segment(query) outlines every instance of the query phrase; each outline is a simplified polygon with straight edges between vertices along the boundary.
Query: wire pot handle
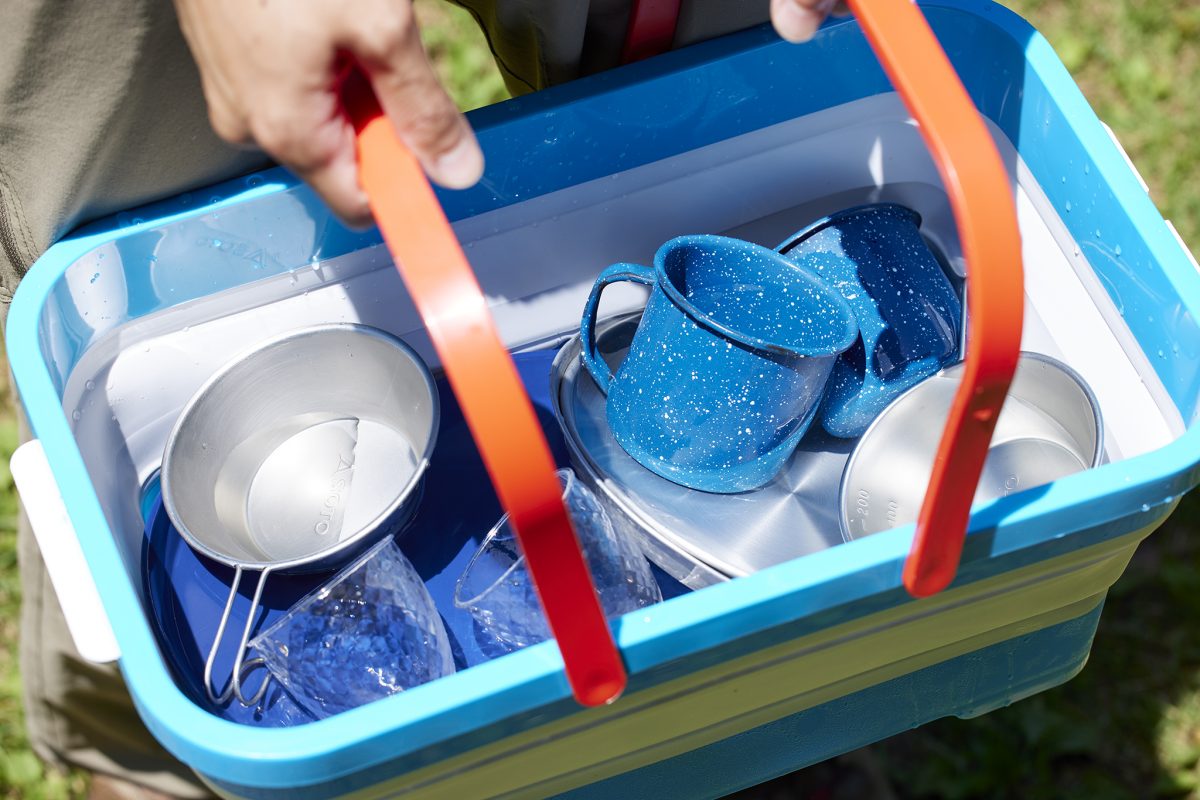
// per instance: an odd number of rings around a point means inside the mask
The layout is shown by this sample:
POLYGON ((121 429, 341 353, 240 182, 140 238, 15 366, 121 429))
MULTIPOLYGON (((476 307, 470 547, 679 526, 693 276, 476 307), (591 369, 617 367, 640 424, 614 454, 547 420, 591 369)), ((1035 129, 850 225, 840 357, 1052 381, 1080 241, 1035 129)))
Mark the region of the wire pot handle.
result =
POLYGON ((206 693, 210 701, 218 705, 224 704, 232 697, 245 706, 254 706, 263 698, 271 678, 267 675, 252 696, 246 697, 241 684, 243 675, 262 662, 261 658, 244 661, 247 645, 268 576, 272 569, 268 567, 261 570, 236 653, 229 683, 224 689, 219 692, 213 688, 212 677, 215 659, 224 635, 240 585, 245 568, 237 564, 225 606, 205 662, 204 683, 206 693))

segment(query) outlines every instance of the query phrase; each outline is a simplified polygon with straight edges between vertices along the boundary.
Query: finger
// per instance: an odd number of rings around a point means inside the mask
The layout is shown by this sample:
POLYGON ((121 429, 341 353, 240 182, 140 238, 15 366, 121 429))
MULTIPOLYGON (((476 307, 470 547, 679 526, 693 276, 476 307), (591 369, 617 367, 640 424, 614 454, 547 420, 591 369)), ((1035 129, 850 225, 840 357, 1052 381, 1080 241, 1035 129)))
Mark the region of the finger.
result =
POLYGON ((352 127, 348 124, 343 129, 344 142, 335 149, 329 158, 310 169, 294 168, 301 178, 314 189, 345 224, 353 228, 365 228, 372 224, 373 219, 366 195, 359 184, 357 163, 354 146, 354 135, 352 127))
POLYGON ((832 3, 827 0, 771 0, 771 16, 775 29, 781 37, 788 41, 798 43, 810 40, 826 17, 832 3))
POLYGON ((341 112, 338 97, 331 92, 301 92, 294 95, 281 93, 273 96, 251 121, 253 137, 263 149, 309 184, 344 222, 354 227, 370 225, 371 215, 366 196, 358 182, 353 128, 341 112))
POLYGON ((248 122, 243 114, 239 113, 235 103, 211 82, 202 76, 202 90, 205 97, 210 125, 217 136, 228 144, 249 149, 255 145, 248 122))
POLYGON ((381 105, 400 137, 412 150, 432 180, 448 188, 463 189, 475 184, 483 173, 483 155, 469 125, 441 86, 421 44, 415 23, 409 18, 402 18, 391 27, 375 25, 370 31, 359 31, 354 35, 353 51, 366 71, 381 105))

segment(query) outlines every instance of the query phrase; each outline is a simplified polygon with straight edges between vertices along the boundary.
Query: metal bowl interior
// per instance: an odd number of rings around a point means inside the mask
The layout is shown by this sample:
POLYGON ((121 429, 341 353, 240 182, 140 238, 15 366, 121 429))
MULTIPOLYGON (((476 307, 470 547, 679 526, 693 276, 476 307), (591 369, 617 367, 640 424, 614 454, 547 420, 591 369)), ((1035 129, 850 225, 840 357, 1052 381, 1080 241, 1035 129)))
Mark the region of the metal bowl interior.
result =
POLYGON ((253 569, 293 569, 331 565, 354 551, 397 514, 410 514, 436 438, 438 411, 436 388, 427 367, 411 349, 389 334, 365 326, 341 324, 308 328, 276 338, 232 360, 208 380, 185 407, 169 437, 163 458, 162 483, 164 507, 180 533, 195 550, 223 563, 253 569))
MULTIPOLYGON (((1099 464, 1103 456, 1103 426, 1094 393, 1072 369, 1048 356, 1023 352, 1005 404, 998 420, 974 500, 975 505, 1045 484, 1099 464)), ((937 447, 962 371, 961 363, 946 369, 910 389, 887 407, 864 433, 845 467, 838 496, 843 537, 850 541, 915 521, 928 484, 937 447)))

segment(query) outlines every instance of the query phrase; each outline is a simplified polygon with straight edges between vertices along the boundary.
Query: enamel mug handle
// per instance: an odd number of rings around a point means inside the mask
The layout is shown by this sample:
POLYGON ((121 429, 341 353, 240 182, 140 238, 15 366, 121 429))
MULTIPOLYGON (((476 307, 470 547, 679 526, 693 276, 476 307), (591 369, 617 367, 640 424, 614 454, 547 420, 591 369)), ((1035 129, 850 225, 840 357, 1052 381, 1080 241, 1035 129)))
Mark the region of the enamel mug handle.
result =
POLYGON ((20 445, 10 459, 11 473, 76 648, 82 658, 93 663, 109 663, 119 659, 120 650, 77 536, 41 442, 35 439, 20 445))
POLYGON ((655 282, 655 274, 652 268, 630 263, 617 263, 602 271, 593 286, 585 306, 582 318, 580 332, 583 362, 603 393, 607 394, 612 378, 612 374, 607 364, 596 351, 595 342, 595 326, 600 297, 605 287, 615 282, 626 281, 652 286, 655 282))

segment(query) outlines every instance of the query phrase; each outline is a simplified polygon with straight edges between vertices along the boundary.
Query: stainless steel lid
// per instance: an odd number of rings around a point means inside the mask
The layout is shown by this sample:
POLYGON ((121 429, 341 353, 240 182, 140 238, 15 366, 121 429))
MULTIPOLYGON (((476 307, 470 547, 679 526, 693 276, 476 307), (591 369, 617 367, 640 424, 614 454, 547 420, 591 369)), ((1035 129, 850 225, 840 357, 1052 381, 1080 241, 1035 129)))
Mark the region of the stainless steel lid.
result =
MULTIPOLYGON (((607 500, 638 524, 651 539, 671 553, 734 578, 844 542, 838 517, 839 482, 853 442, 827 437, 814 426, 785 469, 773 482, 758 490, 737 494, 712 494, 683 487, 654 474, 633 460, 612 437, 605 415, 605 397, 585 370, 580 369, 580 344, 577 336, 562 346, 552 369, 551 395, 575 465, 607 500)), ((616 374, 635 332, 640 314, 617 317, 597 325, 598 348, 616 374)), ((648 548, 647 556, 657 562, 656 548, 648 548)))

